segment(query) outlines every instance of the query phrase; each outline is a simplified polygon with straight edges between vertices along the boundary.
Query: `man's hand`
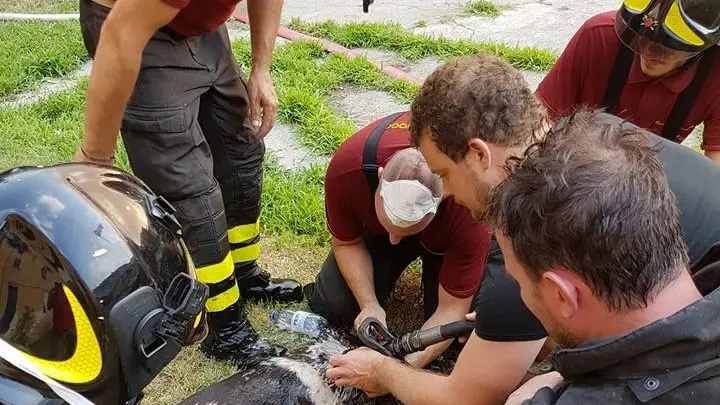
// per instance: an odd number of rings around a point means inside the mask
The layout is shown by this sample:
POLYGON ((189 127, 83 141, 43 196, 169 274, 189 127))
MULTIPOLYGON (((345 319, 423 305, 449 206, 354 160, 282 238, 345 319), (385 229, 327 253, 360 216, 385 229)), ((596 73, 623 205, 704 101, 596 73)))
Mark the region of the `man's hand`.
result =
POLYGON ((273 127, 277 112, 278 102, 270 74, 270 67, 283 4, 283 0, 246 0, 250 29, 252 55, 251 72, 248 79, 249 115, 252 123, 257 130, 257 137, 262 140, 273 127))
POLYGON ((260 70, 252 70, 248 82, 248 90, 250 113, 250 118, 254 127, 257 129, 257 137, 262 140, 273 127, 275 122, 278 106, 278 100, 269 71, 262 69, 260 70))
MULTIPOLYGON (((465 315, 465 319, 472 322, 475 322, 476 318, 476 312, 474 311, 470 313, 465 315)), ((468 336, 463 336, 458 338, 459 343, 466 343, 469 338, 469 334, 468 336)), ((472 331, 471 334, 473 333, 472 331)))
POLYGON ((364 307, 355 319, 354 324, 355 330, 357 331, 364 320, 369 317, 373 317, 377 319, 383 326, 387 327, 386 314, 383 308, 379 304, 367 305, 369 306, 364 307))
POLYGON ((337 386, 342 387, 350 387, 362 390, 368 397, 372 398, 384 395, 388 393, 387 387, 382 384, 378 375, 378 371, 384 362, 393 360, 371 349, 365 347, 361 347, 339 356, 334 356, 330 358, 330 363, 332 367, 326 373, 327 378, 334 381, 337 386))
POLYGON ((561 383, 563 382, 563 377, 557 372, 551 372, 534 377, 526 382, 510 395, 504 405, 520 405, 525 401, 534 397, 535 395, 541 388, 546 387, 553 389, 561 383))

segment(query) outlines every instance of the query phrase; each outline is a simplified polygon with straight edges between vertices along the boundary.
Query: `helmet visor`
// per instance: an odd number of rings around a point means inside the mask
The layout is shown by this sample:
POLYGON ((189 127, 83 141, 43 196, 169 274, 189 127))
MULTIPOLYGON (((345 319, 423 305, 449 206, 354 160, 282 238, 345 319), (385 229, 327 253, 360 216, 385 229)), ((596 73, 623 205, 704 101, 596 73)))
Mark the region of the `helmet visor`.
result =
POLYGON ((622 43, 636 53, 656 63, 682 63, 701 53, 689 47, 682 46, 672 47, 666 45, 667 41, 661 41, 657 40, 661 35, 652 33, 655 31, 662 31, 662 28, 657 25, 657 22, 650 17, 642 16, 643 17, 633 16, 630 23, 624 18, 617 17, 615 21, 615 28, 619 38, 622 43))

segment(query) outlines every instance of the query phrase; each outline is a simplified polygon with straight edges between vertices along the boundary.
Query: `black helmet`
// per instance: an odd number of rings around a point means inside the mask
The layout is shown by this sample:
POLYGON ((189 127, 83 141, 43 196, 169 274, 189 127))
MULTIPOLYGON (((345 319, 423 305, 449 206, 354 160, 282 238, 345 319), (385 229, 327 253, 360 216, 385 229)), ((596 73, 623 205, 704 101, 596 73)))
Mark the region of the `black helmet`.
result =
MULTIPOLYGON (((142 397, 142 390, 179 351, 181 347, 204 337, 206 324, 202 313, 208 287, 195 281, 192 262, 180 238, 180 227, 169 204, 132 175, 117 169, 91 164, 70 163, 47 167, 22 167, 0 173, 0 338, 17 349, 45 375, 80 393, 97 405, 133 404, 142 397)), ((0 361, 0 403, 13 405, 43 403, 31 398, 57 398, 48 387, 4 361, 0 361)))
POLYGON ((691 57, 706 50, 720 42, 720 1, 716 0, 625 0, 618 12, 615 23, 615 30, 624 44, 637 51, 638 47, 638 41, 648 40, 655 44, 660 45, 668 49, 685 52, 691 57))

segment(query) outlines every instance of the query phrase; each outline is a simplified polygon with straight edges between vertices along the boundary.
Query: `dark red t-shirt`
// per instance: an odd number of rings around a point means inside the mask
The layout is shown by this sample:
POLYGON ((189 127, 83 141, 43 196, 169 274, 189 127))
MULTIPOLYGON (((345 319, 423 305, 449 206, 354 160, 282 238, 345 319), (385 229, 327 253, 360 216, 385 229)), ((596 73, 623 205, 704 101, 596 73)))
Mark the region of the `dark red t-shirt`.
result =
MULTIPOLYGON (((490 233, 482 224, 474 220, 469 211, 451 199, 445 199, 441 204, 433 220, 419 235, 420 242, 427 250, 444 256, 439 276, 440 284, 451 295, 461 298, 472 296, 478 289, 486 263, 490 242, 490 233)), ((383 118, 362 129, 346 140, 337 150, 329 164, 325 179, 325 206, 329 231, 335 238, 345 241, 355 240, 366 232, 378 235, 389 235, 378 220, 371 191, 361 167, 363 150, 369 134, 384 118, 383 118)), ((398 151, 412 146, 408 129, 408 113, 402 115, 392 124, 388 126, 379 143, 377 153, 378 164, 383 167, 391 156, 398 151)))
POLYGON ((240 0, 164 0, 167 4, 181 10, 171 23, 167 26, 185 37, 190 37, 202 35, 214 31, 227 21, 234 11, 240 0))
MULTIPOLYGON (((554 116, 566 114, 579 105, 601 108, 605 92, 621 43, 614 29, 615 10, 591 17, 575 34, 554 66, 538 87, 537 94, 554 116)), ((639 58, 636 54, 617 110, 619 116, 660 135, 665 122, 675 103, 677 97, 691 82, 697 69, 697 63, 688 69, 657 79, 651 78, 642 73, 639 58)), ((704 122, 703 148, 707 151, 720 151, 720 58, 716 58, 715 65, 697 98, 675 141, 680 142, 686 138, 698 124, 704 122)))

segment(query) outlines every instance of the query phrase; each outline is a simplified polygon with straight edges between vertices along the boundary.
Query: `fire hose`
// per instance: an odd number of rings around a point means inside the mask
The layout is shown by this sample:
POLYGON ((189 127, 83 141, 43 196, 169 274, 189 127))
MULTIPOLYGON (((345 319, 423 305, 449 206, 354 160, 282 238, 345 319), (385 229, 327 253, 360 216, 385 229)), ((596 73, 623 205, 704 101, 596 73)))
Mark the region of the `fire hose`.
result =
POLYGON ((368 347, 390 357, 401 358, 408 354, 424 350, 428 347, 446 340, 463 336, 471 333, 474 327, 474 322, 463 320, 437 326, 424 330, 418 330, 410 332, 399 337, 395 337, 386 327, 375 318, 369 317, 363 321, 358 330, 358 336, 362 343, 368 347))

